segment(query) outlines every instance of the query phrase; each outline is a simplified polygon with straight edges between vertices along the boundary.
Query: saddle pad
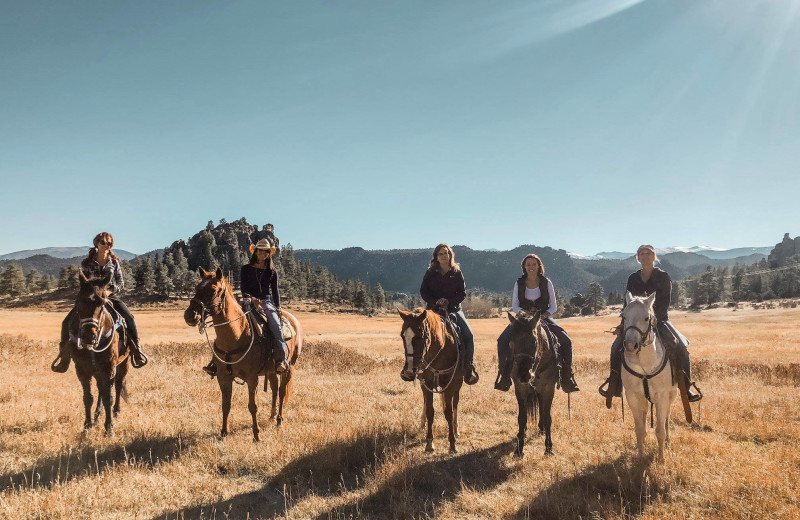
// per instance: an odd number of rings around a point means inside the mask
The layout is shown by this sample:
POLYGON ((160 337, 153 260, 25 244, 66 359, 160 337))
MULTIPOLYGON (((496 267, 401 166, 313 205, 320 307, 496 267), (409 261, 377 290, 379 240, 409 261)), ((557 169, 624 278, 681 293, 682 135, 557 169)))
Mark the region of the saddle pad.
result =
POLYGON ((288 319, 284 317, 281 317, 281 325, 282 333, 284 337, 284 340, 288 340, 287 341, 295 336, 295 331, 288 319))

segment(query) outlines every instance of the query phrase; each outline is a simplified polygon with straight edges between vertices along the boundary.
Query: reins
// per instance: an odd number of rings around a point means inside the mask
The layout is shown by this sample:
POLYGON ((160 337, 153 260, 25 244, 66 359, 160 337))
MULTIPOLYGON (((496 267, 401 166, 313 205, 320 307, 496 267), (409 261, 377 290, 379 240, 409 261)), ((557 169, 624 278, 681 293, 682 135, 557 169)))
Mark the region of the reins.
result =
MULTIPOLYGON (((452 372, 448 383, 443 387, 439 386, 440 390, 429 388, 424 379, 420 379, 420 385, 424 388, 432 393, 437 394, 444 393, 454 381, 460 359, 460 350, 457 343, 454 345, 456 350, 456 358, 455 362, 451 367, 444 369, 438 369, 431 367, 432 364, 445 349, 445 345, 440 346, 439 350, 430 361, 425 360, 425 356, 429 350, 432 343, 432 336, 426 325, 423 331, 423 338, 425 341, 425 347, 422 356, 421 363, 425 363, 424 367, 417 368, 418 373, 420 369, 424 372, 427 371, 432 373, 433 377, 438 379, 438 377, 452 372)), ((442 336, 445 337, 446 328, 445 321, 447 318, 443 317, 441 322, 442 328, 442 336)))
POLYGON ((191 301, 201 306, 201 317, 198 326, 200 332, 204 334, 214 357, 223 364, 230 366, 241 362, 247 355, 255 342, 255 329, 248 316, 248 322, 251 328, 250 335, 251 336, 250 343, 247 347, 240 347, 231 351, 225 351, 216 346, 216 340, 212 344, 207 331, 208 328, 215 328, 230 324, 247 316, 251 313, 252 309, 244 312, 236 318, 220 323, 210 323, 206 320, 210 317, 213 321, 213 316, 221 314, 224 305, 225 297, 228 293, 228 285, 226 282, 219 302, 207 304, 195 297, 191 301), (229 361, 231 356, 238 354, 244 350, 244 354, 235 361, 229 361), (224 355, 226 359, 222 359, 219 354, 224 355))

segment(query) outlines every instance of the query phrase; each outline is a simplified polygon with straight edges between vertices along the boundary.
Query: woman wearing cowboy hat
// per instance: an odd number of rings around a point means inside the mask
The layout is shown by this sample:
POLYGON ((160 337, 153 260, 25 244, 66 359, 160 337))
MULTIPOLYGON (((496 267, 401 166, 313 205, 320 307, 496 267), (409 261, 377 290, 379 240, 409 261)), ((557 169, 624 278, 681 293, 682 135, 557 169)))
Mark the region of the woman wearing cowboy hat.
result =
MULTIPOLYGON (((643 268, 630 275, 627 282, 626 291, 635 296, 648 296, 655 293, 654 312, 656 320, 656 331, 663 344, 672 355, 685 379, 689 402, 699 401, 703 395, 691 379, 691 370, 688 346, 690 341, 669 322, 668 310, 671 299, 671 278, 666 272, 654 265, 658 260, 655 249, 651 244, 640 245, 637 251, 637 260, 643 268)), ((621 367, 623 355, 623 327, 621 323, 614 331, 616 338, 612 346, 610 360, 611 374, 599 389, 600 394, 606 398, 606 405, 610 409, 613 397, 622 397, 621 367)))
MULTIPOLYGON (((289 368, 286 361, 287 349, 280 322, 280 297, 278 289, 278 276, 273 264, 274 246, 268 238, 263 238, 249 248, 251 255, 250 262, 241 268, 240 285, 243 299, 249 297, 254 305, 262 311, 270 331, 280 345, 274 352, 276 370, 279 374, 289 368)), ((213 360, 203 369, 212 376, 216 376, 216 366, 213 360)))

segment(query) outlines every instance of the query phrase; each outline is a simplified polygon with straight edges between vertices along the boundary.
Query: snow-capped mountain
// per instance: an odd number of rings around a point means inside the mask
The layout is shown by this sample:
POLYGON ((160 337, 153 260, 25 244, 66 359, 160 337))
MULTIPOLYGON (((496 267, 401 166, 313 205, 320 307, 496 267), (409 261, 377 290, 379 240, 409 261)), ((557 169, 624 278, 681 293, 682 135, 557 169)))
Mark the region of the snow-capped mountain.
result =
MULTIPOLYGON (((693 253, 702 255, 712 259, 730 259, 757 254, 768 256, 774 246, 758 247, 744 247, 728 249, 710 246, 669 246, 661 248, 657 247, 656 250, 657 254, 662 255, 673 253, 693 253)), ((613 251, 611 252, 601 252, 588 256, 575 253, 568 253, 572 258, 592 260, 602 259, 615 260, 628 258, 635 255, 635 252, 625 252, 613 251)))

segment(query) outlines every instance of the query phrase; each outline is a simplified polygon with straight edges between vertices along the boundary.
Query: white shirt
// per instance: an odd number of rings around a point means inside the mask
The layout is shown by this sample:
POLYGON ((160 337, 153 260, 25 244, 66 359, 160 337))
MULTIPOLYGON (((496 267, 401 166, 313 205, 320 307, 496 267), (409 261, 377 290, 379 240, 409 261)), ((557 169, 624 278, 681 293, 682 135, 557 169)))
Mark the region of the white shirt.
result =
MULTIPOLYGON (((550 305, 547 310, 552 316, 557 310, 557 303, 553 283, 548 278, 548 291, 550 298, 550 305)), ((512 297, 512 309, 516 314, 522 310, 518 296, 518 285, 515 281, 512 297)), ((531 300, 535 300, 541 297, 541 292, 539 288, 530 289, 526 287, 525 290, 525 298, 531 300)))

